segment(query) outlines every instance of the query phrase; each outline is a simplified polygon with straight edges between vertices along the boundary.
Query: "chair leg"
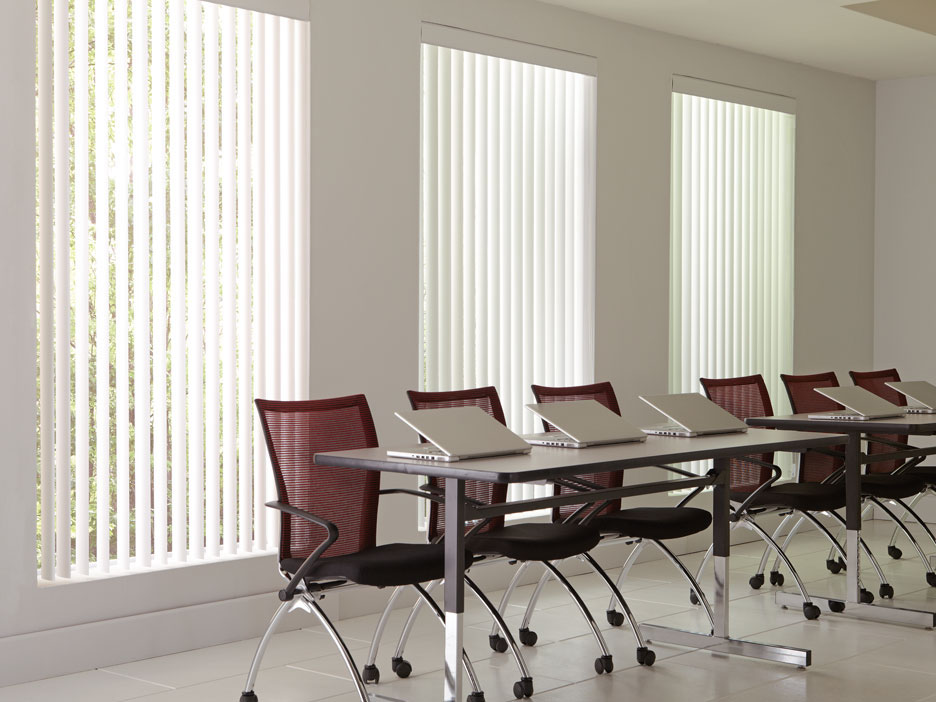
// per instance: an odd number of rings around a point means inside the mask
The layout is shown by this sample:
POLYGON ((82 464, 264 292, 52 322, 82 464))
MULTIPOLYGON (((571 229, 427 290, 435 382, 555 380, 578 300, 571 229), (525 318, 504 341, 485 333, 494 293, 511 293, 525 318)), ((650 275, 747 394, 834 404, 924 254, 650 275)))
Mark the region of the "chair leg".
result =
MULTIPOLYGON (((498 611, 502 617, 506 616, 506 610, 514 591, 517 586, 522 575, 528 567, 529 562, 521 562, 517 568, 512 578, 502 596, 498 607, 498 611)), ((503 646, 496 640, 499 638, 497 621, 493 621, 491 631, 489 637, 489 642, 492 649, 497 650, 503 646)))
MULTIPOLYGON (((396 649, 391 659, 391 670, 400 677, 408 677, 411 672, 411 666, 403 657, 404 649, 417 617, 425 601, 421 596, 415 602, 401 632, 396 649)), ((436 580, 430 582, 425 589, 425 593, 430 593, 442 580, 436 580)))
MULTIPOLYGON (((898 559, 902 556, 902 552, 896 545, 897 538, 901 532, 897 526, 895 526, 887 547, 888 554, 894 559, 898 559)), ((929 488, 914 496, 908 504, 911 508, 915 508, 916 504, 927 494, 933 491, 929 488)), ((905 520, 907 515, 906 510, 901 517, 901 521, 905 520)))
POLYGON ((807 591, 799 575, 786 553, 781 550, 779 546, 766 531, 749 516, 742 517, 742 524, 754 531, 779 554, 782 560, 789 570, 795 581, 803 599, 803 612, 807 619, 815 619, 819 617, 820 611, 818 607, 811 602, 807 591))
MULTIPOLYGON (((770 572, 770 584, 776 586, 782 586, 784 581, 783 575, 779 572, 781 560, 778 552, 770 572)), ((784 539, 780 547, 784 552, 799 530, 805 519, 801 514, 784 539)), ((795 516, 796 512, 792 512, 785 517, 772 535, 772 539, 776 541, 784 525, 795 516)), ((764 556, 771 552, 770 546, 766 546, 762 562, 764 561, 764 556)), ((763 570, 760 571, 762 575, 763 570)))
POLYGON ((403 586, 399 586, 394 589, 378 621, 372 640, 366 664, 363 671, 363 677, 366 683, 375 683, 379 681, 379 672, 376 666, 376 659, 380 642, 382 638, 390 613, 403 590, 403 586))
MULTIPOLYGON (((898 499, 894 501, 905 509, 904 520, 908 514, 923 530, 935 548, 936 548, 936 538, 926 522, 921 518, 915 510, 913 505, 908 503, 901 499, 898 499)), ((924 493, 918 493, 916 497, 924 493)))
POLYGON ((600 656, 595 660, 595 669, 598 674, 609 673, 613 670, 613 659, 599 628, 581 597, 559 570, 550 562, 542 561, 543 565, 550 571, 568 593, 591 629, 601 652, 600 656))
MULTIPOLYGON (((878 561, 869 547, 863 538, 859 537, 859 546, 875 570, 880 583, 879 594, 882 598, 893 598, 894 594, 894 589, 889 583, 878 561)), ((843 530, 846 523, 844 517, 837 512, 830 511, 825 513, 841 524, 843 530)), ((867 598, 866 591, 862 590, 861 594, 863 598, 867 598)), ((872 600, 868 599, 869 604, 872 600)))
POLYGON ((536 640, 536 636, 535 632, 531 632, 529 626, 539 598, 544 587, 552 575, 548 569, 544 571, 528 601, 520 627, 518 631, 522 644, 525 639, 529 642, 524 645, 534 645, 536 640))
POLYGON ((300 606, 301 599, 281 603, 276 610, 270 622, 259 643, 251 664, 244 689, 239 702, 254 702, 258 699, 253 689, 262 659, 270 640, 282 618, 288 613, 300 606))
MULTIPOLYGON (((709 545, 703 558, 695 575, 695 580, 698 581, 701 577, 708 562, 711 559, 713 552, 714 545, 709 545)), ((731 529, 735 528, 736 524, 732 524, 731 529)))
MULTIPOLYGON (((640 553, 644 549, 644 544, 643 540, 637 540, 635 546, 627 557, 615 582, 615 587, 619 590, 622 583, 626 578, 640 553)), ((616 600, 612 592, 609 602, 606 614, 609 622, 613 625, 620 625, 624 621, 614 624, 620 619, 620 614, 616 612, 615 607, 616 600)))
MULTIPOLYGON (((870 499, 874 504, 882 509, 896 525, 900 528, 916 550, 926 570, 926 581, 931 586, 936 587, 936 574, 931 567, 927 556, 917 540, 906 525, 898 519, 896 515, 882 500, 872 497, 870 499)), ((899 504, 906 507, 904 503, 899 504)))
POLYGON ((610 591, 614 600, 623 612, 622 617, 626 617, 629 623, 637 644, 637 662, 641 665, 652 666, 655 660, 655 653, 648 648, 642 637, 637 621, 618 588, 605 571, 589 553, 584 553, 580 556, 603 581, 610 591))
POLYGON ((712 632, 715 628, 714 617, 711 607, 701 587, 691 573, 677 556, 660 540, 652 540, 652 542, 663 554, 679 571, 687 581, 698 602, 702 607, 710 623, 712 632))
POLYGON ((515 683, 513 691, 516 698, 533 696, 533 679, 528 669, 525 661, 514 638, 502 616, 489 599, 471 578, 466 576, 464 581, 492 617, 514 658, 521 676, 519 682, 515 683))
MULTIPOLYGON (((464 648, 462 651, 462 660, 466 675, 472 688, 472 692, 468 698, 469 702, 477 701, 482 702, 484 699, 484 694, 480 687, 478 679, 472 664, 464 648)), ((430 595, 428 590, 417 584, 411 586, 419 594, 420 600, 424 602, 434 614, 444 629, 445 625, 445 615, 439 606, 430 595)), ((436 583, 440 581, 432 581, 436 583)))

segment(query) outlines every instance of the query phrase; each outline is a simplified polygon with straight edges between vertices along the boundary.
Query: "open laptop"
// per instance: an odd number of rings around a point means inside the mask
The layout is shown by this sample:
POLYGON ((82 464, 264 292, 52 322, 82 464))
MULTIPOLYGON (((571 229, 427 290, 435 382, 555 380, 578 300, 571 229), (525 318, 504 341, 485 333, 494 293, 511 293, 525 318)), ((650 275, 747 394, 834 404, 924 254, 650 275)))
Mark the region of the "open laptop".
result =
POLYGON ((560 430, 524 435, 522 438, 531 444, 569 448, 581 448, 593 445, 643 441, 647 438, 639 429, 608 408, 593 399, 532 404, 525 405, 528 409, 560 430))
POLYGON ((676 394, 652 396, 639 396, 642 400, 667 417, 671 422, 647 427, 641 430, 648 434, 669 436, 688 437, 712 434, 746 432, 748 428, 746 424, 716 404, 698 393, 676 394))
POLYGON ((901 408, 908 414, 936 414, 936 386, 926 381, 901 381, 899 382, 887 382, 886 385, 903 394, 908 398, 918 405, 901 408))
POLYGON ((844 406, 848 410, 835 410, 808 414, 809 419, 853 420, 860 421, 902 416, 905 412, 902 408, 880 397, 860 386, 843 386, 841 387, 827 387, 813 388, 819 393, 844 406))
POLYGON ((482 457, 524 453, 530 453, 530 445, 480 408, 474 406, 462 407, 401 411, 394 414, 430 442, 403 449, 387 450, 387 456, 446 462, 482 457))

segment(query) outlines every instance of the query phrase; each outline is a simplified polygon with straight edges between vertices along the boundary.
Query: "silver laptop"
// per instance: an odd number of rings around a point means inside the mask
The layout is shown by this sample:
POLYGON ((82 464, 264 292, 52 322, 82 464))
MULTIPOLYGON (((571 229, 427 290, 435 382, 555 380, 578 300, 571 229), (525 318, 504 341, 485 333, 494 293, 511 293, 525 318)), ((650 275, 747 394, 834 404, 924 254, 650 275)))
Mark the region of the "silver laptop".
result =
POLYGON ((531 444, 569 448, 581 448, 593 445, 645 441, 646 437, 640 429, 600 403, 592 399, 533 404, 525 405, 530 410, 560 430, 526 435, 521 437, 531 444))
POLYGON ((480 408, 471 406, 463 407, 401 411, 394 414, 430 442, 402 449, 387 450, 387 456, 449 462, 472 458, 524 453, 529 453, 530 445, 480 408))
POLYGON ((909 414, 936 414, 936 386, 926 381, 901 381, 899 382, 887 382, 886 385, 903 394, 918 405, 910 406, 902 408, 909 414))
POLYGON ((648 434, 669 436, 690 437, 711 434, 746 432, 748 428, 746 424, 716 404, 698 393, 676 394, 652 396, 639 396, 642 400, 667 417, 670 422, 641 429, 648 434))
POLYGON ((809 419, 825 419, 862 421, 902 416, 904 412, 900 407, 889 402, 860 386, 843 386, 841 387, 829 387, 813 388, 819 393, 844 406, 847 410, 835 410, 808 414, 809 419))

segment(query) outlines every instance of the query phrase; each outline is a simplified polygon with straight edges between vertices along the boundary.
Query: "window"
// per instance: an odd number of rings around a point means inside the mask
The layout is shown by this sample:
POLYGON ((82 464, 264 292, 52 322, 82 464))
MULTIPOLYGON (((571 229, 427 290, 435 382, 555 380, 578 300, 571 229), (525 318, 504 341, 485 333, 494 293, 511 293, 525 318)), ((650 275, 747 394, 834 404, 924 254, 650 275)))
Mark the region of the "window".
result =
MULTIPOLYGON (((422 52, 422 382, 426 390, 444 390, 489 385, 497 386, 511 430, 523 433, 537 430, 533 415, 522 406, 532 400, 529 384, 568 385, 593 381, 594 242, 595 238, 595 118, 596 78, 580 71, 552 67, 576 60, 594 73, 593 59, 528 45, 518 47, 545 64, 515 60, 518 46, 514 42, 424 24, 422 52), (463 50, 480 44, 495 56, 463 50)), ((511 496, 532 495, 533 486, 517 486, 511 496)))
POLYGON ((39 473, 37 546, 41 580, 64 579, 265 550, 276 544, 276 523, 262 506, 273 486, 252 404, 253 396, 289 398, 307 393, 309 215, 308 210, 308 23, 194 0, 38 0, 37 157, 39 473))
POLYGON ((763 374, 776 409, 787 402, 778 374, 792 371, 793 331, 793 247, 795 102, 788 98, 676 76, 672 101, 671 243, 670 300, 670 389, 674 392, 701 392, 698 378, 763 374))

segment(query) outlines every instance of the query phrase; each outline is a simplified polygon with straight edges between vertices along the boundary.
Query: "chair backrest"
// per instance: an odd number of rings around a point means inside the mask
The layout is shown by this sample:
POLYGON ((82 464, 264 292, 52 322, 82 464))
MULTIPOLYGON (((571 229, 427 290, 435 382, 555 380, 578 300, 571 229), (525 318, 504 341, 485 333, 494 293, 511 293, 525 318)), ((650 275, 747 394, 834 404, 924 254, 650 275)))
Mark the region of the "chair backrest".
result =
MULTIPOLYGON (((895 368, 884 370, 863 372, 853 371, 849 372, 854 384, 864 388, 888 401, 902 407, 907 405, 906 397, 901 393, 886 385, 887 382, 900 382, 900 375, 895 368)), ((904 462, 896 460, 867 464, 867 470, 871 473, 891 473, 904 462)), ((868 450, 870 454, 878 454, 891 452, 895 449, 877 443, 868 443, 868 450)), ((877 434, 873 436, 901 443, 908 443, 908 435, 877 434)))
MULTIPOLYGON (((326 558, 355 552, 375 546, 380 477, 380 472, 318 465, 312 460, 315 453, 376 447, 378 442, 373 420, 364 394, 344 397, 307 401, 280 401, 257 399, 256 403, 272 466, 279 501, 329 520, 339 528, 338 540, 323 554, 326 558)), ((325 529, 293 515, 281 513, 280 559, 306 557, 326 539, 325 529)))
MULTIPOLYGON (((550 387, 531 384, 532 393, 538 403, 585 400, 592 399, 620 415, 620 409, 611 382, 601 382, 587 385, 563 387, 550 387)), ((623 482, 623 471, 602 472, 579 476, 603 487, 620 487, 623 482)), ((581 505, 570 505, 553 508, 553 521, 561 521, 581 508, 581 505)), ((601 513, 613 512, 621 508, 621 499, 611 500, 601 513)), ((574 492, 572 489, 556 485, 553 494, 562 494, 574 492)), ((543 424, 546 432, 558 430, 544 419, 543 424)), ((581 513, 582 518, 590 514, 590 510, 586 510, 581 513)))
MULTIPOLYGON (((834 372, 801 375, 781 374, 781 379, 787 391, 791 408, 794 413, 810 413, 844 409, 840 404, 814 391, 818 387, 838 387, 839 383, 834 372)), ((800 482, 820 482, 843 465, 845 459, 840 459, 813 451, 808 451, 800 455, 800 465, 799 478, 800 482)), ((840 445, 831 449, 844 452, 846 446, 840 445)))
MULTIPOLYGON (((700 383, 709 399, 742 421, 750 417, 773 415, 773 408, 765 382, 760 374, 720 379, 700 378, 700 383)), ((772 471, 768 468, 733 458, 729 464, 729 480, 730 490, 736 492, 751 492, 771 478, 772 471)), ((773 453, 764 453, 752 457, 768 463, 773 463, 773 453)))
MULTIPOLYGON (((471 406, 479 407, 506 426, 506 418, 495 386, 454 391, 444 391, 430 392, 409 390, 407 394, 412 408, 416 410, 471 406)), ((467 497, 488 504, 496 504, 506 502, 508 485, 489 482, 467 480, 465 484, 465 493, 467 497)), ((444 534, 444 511, 437 502, 431 502, 428 524, 428 539, 434 541, 444 534)), ((504 517, 495 517, 481 531, 487 531, 504 526, 504 517)), ((443 481, 436 478, 430 478, 430 483, 438 488, 443 488, 443 481)), ((466 526, 466 530, 470 529, 473 525, 470 521, 466 526)))

